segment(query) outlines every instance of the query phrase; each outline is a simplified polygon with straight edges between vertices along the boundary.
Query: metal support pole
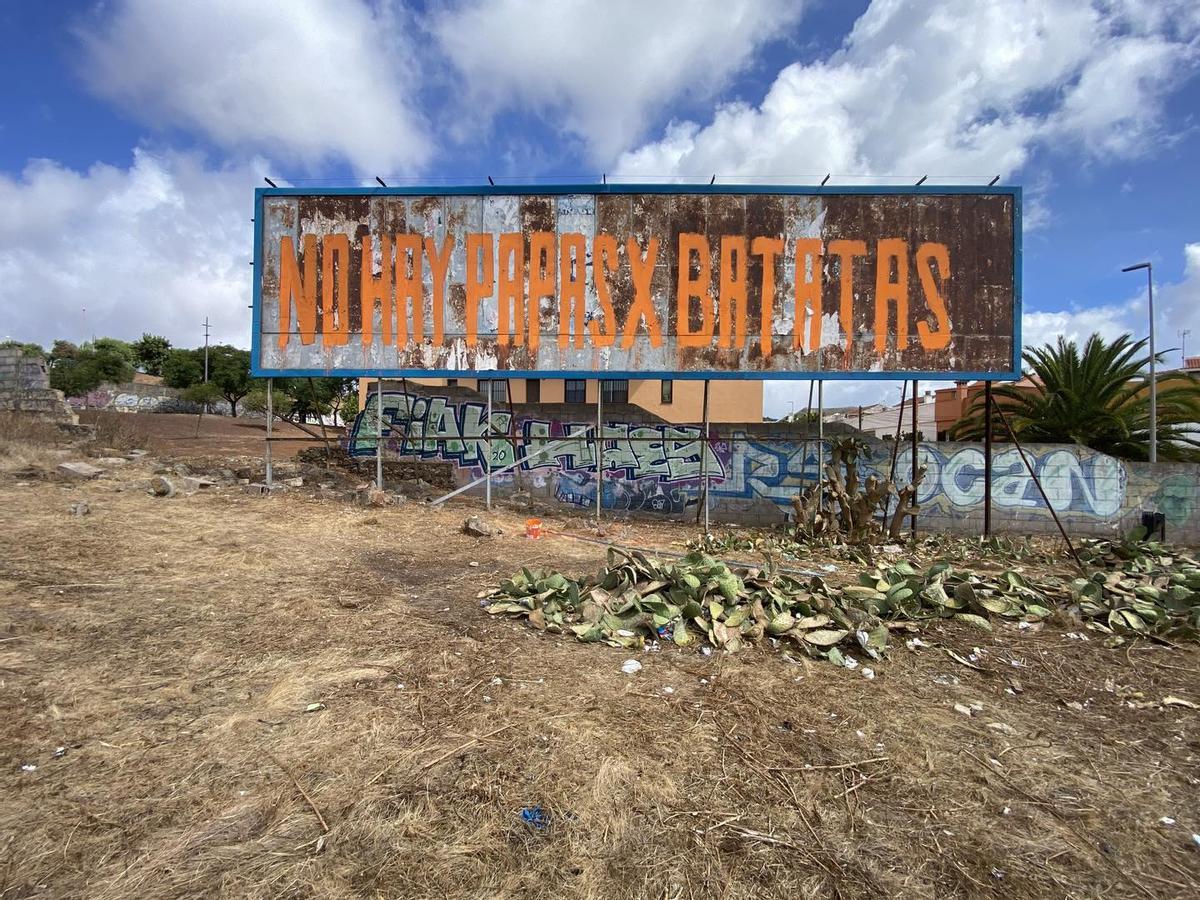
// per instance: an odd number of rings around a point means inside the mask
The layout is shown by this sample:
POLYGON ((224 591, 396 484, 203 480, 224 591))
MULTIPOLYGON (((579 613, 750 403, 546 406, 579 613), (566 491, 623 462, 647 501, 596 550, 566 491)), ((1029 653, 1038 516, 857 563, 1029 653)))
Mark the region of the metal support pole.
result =
POLYGON ((1059 517, 1050 502, 1032 464, 1022 448, 1000 404, 996 404, 995 410, 1024 463, 1059 531, 1071 555, 1081 570, 1086 576, 1087 572, 1064 528, 1059 517))
POLYGON ((705 379, 703 389, 703 442, 701 456, 701 473, 703 484, 702 488, 703 494, 703 510, 704 532, 706 537, 709 533, 710 528, 709 507, 709 494, 710 482, 707 463, 709 453, 710 441, 709 400, 709 380, 705 379))
POLYGON ((1153 298, 1152 265, 1147 263, 1148 287, 1149 341, 1150 367, 1150 427, 1149 462, 1154 464, 1157 460, 1157 391, 1155 345, 1155 328, 1153 298))
MULTIPOLYGON (((911 448, 911 479, 910 483, 914 490, 912 501, 915 506, 916 500, 916 487, 918 468, 918 418, 919 384, 914 378, 912 385, 911 448)), ((913 512, 910 516, 910 528, 912 539, 916 541, 917 531, 917 514, 913 512)))
POLYGON ((818 510, 824 510, 824 493, 820 487, 823 481, 824 453, 824 417, 823 394, 823 381, 818 381, 817 385, 818 407, 818 431, 817 464, 818 506, 818 510))
POLYGON ((491 510, 492 504, 492 431, 492 414, 493 408, 491 382, 487 381, 487 434, 486 457, 486 476, 485 501, 487 509, 491 510))
POLYGON ((383 406, 383 393, 382 389, 383 381, 381 377, 377 379, 377 430, 376 453, 376 488, 381 491, 384 489, 383 470, 383 418, 382 414, 383 406))
MULTIPOLYGON (((898 422, 896 428, 891 456, 888 481, 894 484, 896 475, 896 468, 898 457, 898 450, 901 437, 905 399, 907 388, 907 380, 902 385, 902 391, 899 406, 898 422)), ((880 524, 886 529, 890 506, 890 493, 884 497, 884 506, 880 524)))
POLYGON ((273 378, 268 378, 266 392, 267 407, 265 467, 265 482, 268 489, 272 486, 273 480, 272 440, 273 434, 273 378))
POLYGON ((596 476, 596 514, 597 526, 600 522, 602 506, 602 495, 604 467, 603 462, 604 446, 602 430, 602 393, 603 383, 602 379, 597 379, 597 411, 596 428, 594 436, 595 444, 596 476))
POLYGON ((990 537, 992 532, 992 462, 993 440, 992 385, 991 381, 986 381, 984 389, 985 397, 984 454, 984 538, 990 537))

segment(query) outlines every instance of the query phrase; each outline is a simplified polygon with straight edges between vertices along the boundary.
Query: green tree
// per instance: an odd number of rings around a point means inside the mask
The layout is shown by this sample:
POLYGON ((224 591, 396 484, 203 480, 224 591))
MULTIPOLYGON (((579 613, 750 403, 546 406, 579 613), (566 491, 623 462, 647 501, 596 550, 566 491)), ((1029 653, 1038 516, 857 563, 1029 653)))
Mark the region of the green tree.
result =
POLYGON ((310 417, 319 421, 321 417, 336 414, 344 402, 347 393, 353 391, 355 380, 350 378, 320 377, 311 378, 297 377, 275 380, 276 388, 287 394, 291 401, 289 414, 285 417, 292 421, 307 422, 310 417))
POLYGON ((145 372, 151 375, 161 376, 164 364, 171 349, 171 344, 169 340, 162 336, 143 333, 140 339, 132 343, 131 347, 133 351, 136 364, 145 372))
POLYGON ((167 353, 162 365, 161 372, 165 385, 179 389, 184 389, 203 381, 204 368, 203 363, 203 350, 171 349, 167 353))
POLYGON ((132 351, 125 342, 109 338, 103 338, 76 348, 67 342, 56 341, 51 355, 50 380, 51 386, 72 397, 82 396, 103 383, 120 383, 129 381, 133 375, 132 351))
MULTIPOLYGON (((1145 372, 1150 358, 1142 353, 1146 340, 1134 341, 1126 334, 1109 343, 1094 333, 1080 350, 1076 343, 1060 337, 1057 344, 1026 350, 1023 356, 1031 386, 1004 384, 993 387, 993 395, 1020 440, 1044 443, 1077 443, 1120 458, 1139 460, 1148 459, 1150 390, 1145 372)), ((1159 457, 1165 460, 1200 460, 1200 440, 1196 436, 1196 423, 1200 421, 1200 381, 1179 372, 1168 372, 1157 377, 1157 425, 1159 457)), ((980 439, 984 431, 984 396, 979 393, 952 430, 952 439, 980 439)), ((993 426, 994 435, 1004 437, 1003 428, 997 420, 993 426)))
POLYGON ((48 357, 48 364, 52 367, 61 361, 66 360, 72 360, 76 358, 79 352, 79 348, 73 343, 66 340, 60 339, 54 341, 52 348, 48 357))
MULTIPOLYGON (((230 403, 232 416, 236 416, 239 401, 249 393, 255 384, 250 375, 250 352, 236 348, 229 345, 216 345, 209 348, 209 380, 220 390, 222 397, 230 403)), ((204 350, 199 350, 202 357, 204 350)))
POLYGON ((116 338, 105 337, 86 342, 81 346, 80 350, 92 350, 109 359, 121 359, 131 368, 136 366, 137 360, 133 345, 128 342, 116 338))
POLYGON ((15 340, 7 340, 0 343, 0 348, 5 349, 19 349, 24 357, 46 357, 47 353, 41 345, 34 343, 23 342, 15 340))
POLYGON ((349 426, 357 416, 359 412, 359 399, 357 389, 353 389, 347 393, 340 407, 337 412, 343 424, 349 426))

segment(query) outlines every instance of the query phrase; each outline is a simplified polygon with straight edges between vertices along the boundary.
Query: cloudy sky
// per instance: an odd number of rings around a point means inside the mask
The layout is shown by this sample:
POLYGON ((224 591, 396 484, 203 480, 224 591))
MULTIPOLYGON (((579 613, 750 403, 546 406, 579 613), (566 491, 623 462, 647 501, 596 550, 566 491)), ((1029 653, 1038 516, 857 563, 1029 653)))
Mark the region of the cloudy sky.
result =
MULTIPOLYGON (((997 175, 1026 189, 1024 284, 1026 341, 1146 330, 1144 281, 1119 269, 1142 259, 1154 262, 1160 348, 1178 348, 1182 329, 1200 352, 1200 5, 1194 0, 692 0, 684 2, 633 0, 471 0, 434 4, 340 0, 214 0, 201 4, 139 0, 6 4, 0 9, 1 69, 8 87, 0 101, 0 336, 37 341, 163 333, 178 345, 197 346, 208 315, 215 340, 249 346, 253 190, 266 174, 281 184, 348 186, 382 176, 390 184, 513 181, 674 178, 757 183, 810 183, 832 172, 834 183, 981 183, 997 175)), ((830 385, 829 403, 894 399, 899 387, 830 385)), ((806 384, 768 386, 768 412, 784 412, 806 384)))

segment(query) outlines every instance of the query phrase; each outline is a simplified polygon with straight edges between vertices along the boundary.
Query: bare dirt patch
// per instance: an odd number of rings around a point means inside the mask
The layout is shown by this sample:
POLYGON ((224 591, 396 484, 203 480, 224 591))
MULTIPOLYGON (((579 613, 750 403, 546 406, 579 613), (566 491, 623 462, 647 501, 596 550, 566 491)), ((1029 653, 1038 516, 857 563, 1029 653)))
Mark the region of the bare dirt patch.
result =
MULTIPOLYGON (((87 484, 0 482, 0 897, 655 897, 1196 896, 1200 873, 1197 709, 1141 703, 1174 696, 1200 703, 1200 650, 1139 643, 1109 651, 1068 625, 988 634, 951 624, 933 625, 921 637, 977 658, 978 670, 957 663, 937 647, 910 652, 899 641, 874 678, 765 649, 712 658, 671 648, 640 654, 641 673, 621 675, 626 652, 540 633, 482 613, 474 594, 523 565, 586 572, 600 565, 606 548, 581 519, 545 517, 551 537, 527 541, 521 514, 490 513, 504 534, 476 540, 458 530, 473 504, 433 510, 415 503, 376 510, 293 494, 259 499, 226 487, 161 500, 136 488, 156 463, 144 461, 87 484), (68 505, 85 498, 92 514, 72 517, 68 505)), ((673 526, 625 525, 617 533, 626 544, 680 551, 688 534, 673 526)))

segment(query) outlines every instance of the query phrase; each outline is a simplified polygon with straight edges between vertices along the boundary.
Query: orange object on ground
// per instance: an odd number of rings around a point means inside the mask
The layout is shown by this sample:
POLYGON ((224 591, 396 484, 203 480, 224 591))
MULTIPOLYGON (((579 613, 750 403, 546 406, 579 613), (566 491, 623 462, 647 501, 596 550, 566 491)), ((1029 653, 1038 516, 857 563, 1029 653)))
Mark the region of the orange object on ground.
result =
POLYGON ((537 539, 542 536, 542 524, 540 519, 536 518, 530 518, 526 520, 526 534, 528 538, 537 539))

